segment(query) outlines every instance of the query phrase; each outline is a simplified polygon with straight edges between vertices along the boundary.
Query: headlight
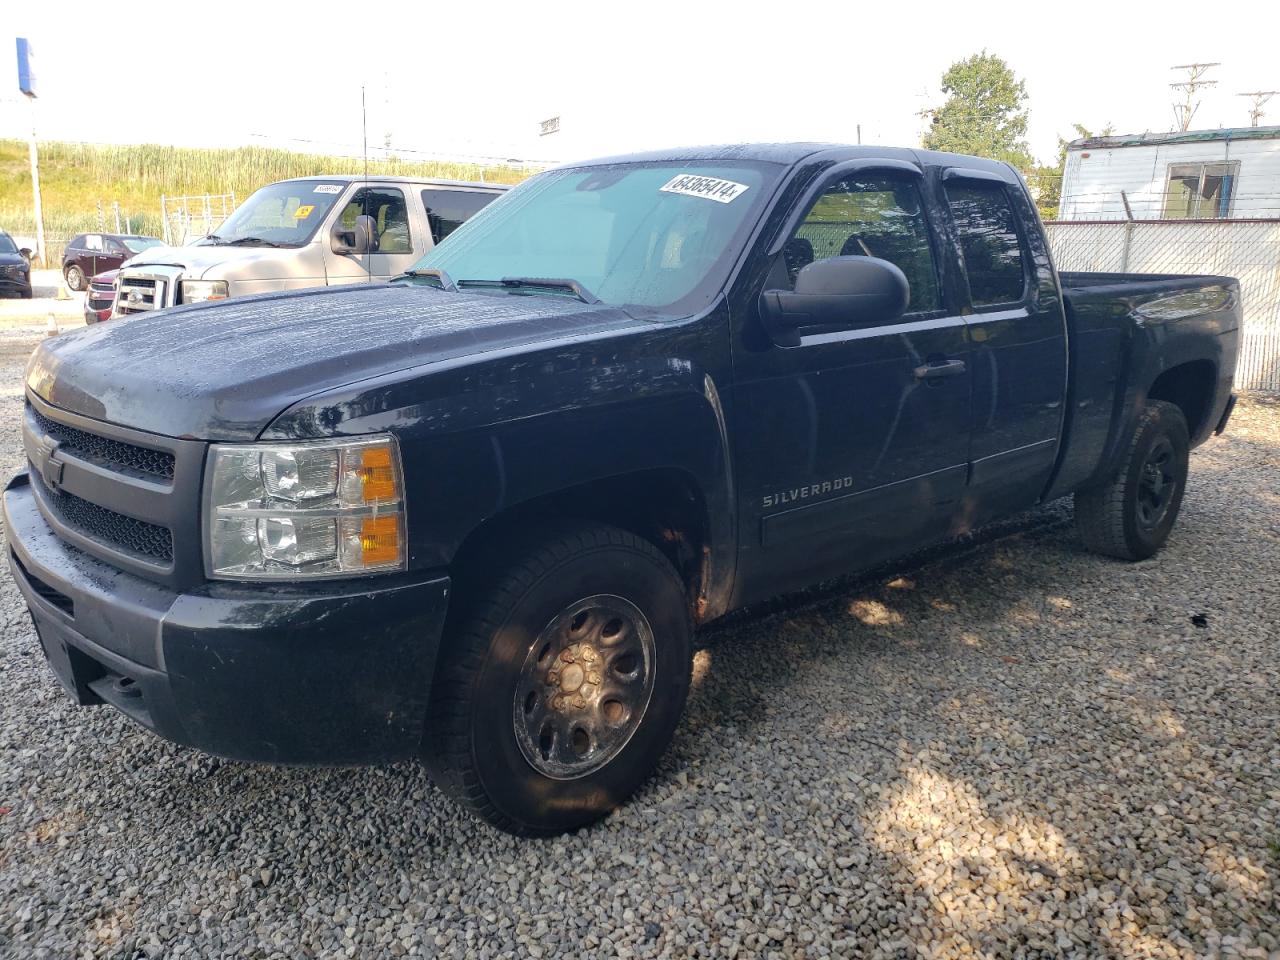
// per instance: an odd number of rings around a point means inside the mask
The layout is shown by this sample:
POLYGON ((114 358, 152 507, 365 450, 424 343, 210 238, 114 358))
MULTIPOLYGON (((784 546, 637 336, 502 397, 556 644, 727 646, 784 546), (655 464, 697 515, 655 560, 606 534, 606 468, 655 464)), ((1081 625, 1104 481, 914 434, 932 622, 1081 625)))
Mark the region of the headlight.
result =
POLYGON ((181 285, 181 291, 182 303, 187 304, 228 298, 228 282, 224 280, 182 280, 181 285))
POLYGON ((406 559, 403 483, 398 446, 391 436, 373 439, 299 444, 214 444, 210 450, 205 513, 206 572, 211 578, 244 580, 326 578, 404 570, 406 559))

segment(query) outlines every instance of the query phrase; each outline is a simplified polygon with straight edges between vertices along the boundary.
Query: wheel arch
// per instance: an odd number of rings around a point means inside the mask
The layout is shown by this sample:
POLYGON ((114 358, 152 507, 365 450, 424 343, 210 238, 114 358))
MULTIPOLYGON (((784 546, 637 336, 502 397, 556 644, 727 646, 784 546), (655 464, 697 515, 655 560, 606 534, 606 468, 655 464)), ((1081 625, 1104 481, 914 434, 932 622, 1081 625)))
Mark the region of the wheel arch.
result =
POLYGON ((513 546, 537 537, 541 531, 566 522, 600 523, 615 526, 650 542, 672 563, 683 582, 695 622, 712 615, 718 571, 713 566, 726 560, 716 554, 710 509, 700 484, 692 473, 677 467, 660 467, 600 478, 524 500, 484 520, 466 535, 456 549, 450 568, 460 593, 482 581, 492 564, 513 546))

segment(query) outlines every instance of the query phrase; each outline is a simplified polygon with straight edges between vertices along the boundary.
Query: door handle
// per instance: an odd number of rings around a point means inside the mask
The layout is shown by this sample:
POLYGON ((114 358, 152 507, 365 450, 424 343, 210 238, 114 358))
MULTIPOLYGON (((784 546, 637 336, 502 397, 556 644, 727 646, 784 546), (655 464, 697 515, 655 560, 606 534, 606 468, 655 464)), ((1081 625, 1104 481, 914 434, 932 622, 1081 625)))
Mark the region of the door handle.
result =
POLYGON ((966 363, 962 360, 950 360, 917 366, 914 370, 915 379, 928 380, 961 375, 966 372, 966 363))

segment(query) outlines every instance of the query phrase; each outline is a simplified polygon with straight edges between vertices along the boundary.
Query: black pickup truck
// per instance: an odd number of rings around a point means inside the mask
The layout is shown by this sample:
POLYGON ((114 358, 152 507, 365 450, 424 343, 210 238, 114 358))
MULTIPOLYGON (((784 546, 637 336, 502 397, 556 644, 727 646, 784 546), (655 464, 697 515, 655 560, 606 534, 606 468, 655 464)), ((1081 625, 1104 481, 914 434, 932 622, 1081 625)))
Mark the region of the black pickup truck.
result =
POLYGON ((689 688, 693 629, 733 609, 886 561, 1036 504, 1073 494, 1083 540, 1102 554, 1139 561, 1160 548, 1178 516, 1191 449, 1227 424, 1241 312, 1237 281, 1225 277, 1056 274, 1033 204, 1018 174, 1001 162, 903 149, 804 144, 718 147, 619 157, 541 173, 489 206, 396 282, 195 304, 45 340, 28 363, 23 441, 30 463, 3 495, 11 567, 53 671, 80 704, 109 703, 157 734, 222 756, 275 763, 367 763, 419 756, 444 791, 496 826, 520 834, 554 834, 598 819, 647 779, 673 734, 689 688))

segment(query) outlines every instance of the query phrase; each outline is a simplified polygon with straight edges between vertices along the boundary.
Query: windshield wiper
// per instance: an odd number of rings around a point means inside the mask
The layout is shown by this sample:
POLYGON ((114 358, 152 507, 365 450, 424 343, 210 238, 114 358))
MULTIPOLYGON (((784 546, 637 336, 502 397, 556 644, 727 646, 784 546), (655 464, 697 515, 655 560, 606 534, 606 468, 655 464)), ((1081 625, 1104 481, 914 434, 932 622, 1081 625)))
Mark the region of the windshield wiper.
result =
POLYGON ((228 245, 248 245, 252 244, 261 245, 272 247, 282 247, 282 244, 257 237, 245 237, 227 241, 223 241, 228 245))
POLYGON ((227 242, 220 236, 211 233, 204 236, 202 239, 212 241, 214 245, 223 244, 227 242))
POLYGON ((450 292, 458 292, 458 287, 446 271, 436 268, 425 268, 423 269, 412 269, 405 272, 402 276, 411 277, 422 277, 438 281, 441 289, 450 292))
POLYGON ((467 285, 556 290, 567 290, 583 303, 596 304, 602 302, 576 280, 563 278, 517 277, 505 277, 499 280, 458 280, 455 286, 467 285))

